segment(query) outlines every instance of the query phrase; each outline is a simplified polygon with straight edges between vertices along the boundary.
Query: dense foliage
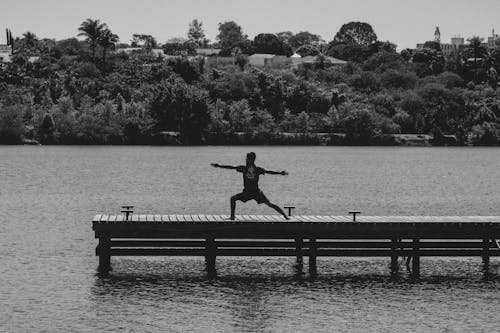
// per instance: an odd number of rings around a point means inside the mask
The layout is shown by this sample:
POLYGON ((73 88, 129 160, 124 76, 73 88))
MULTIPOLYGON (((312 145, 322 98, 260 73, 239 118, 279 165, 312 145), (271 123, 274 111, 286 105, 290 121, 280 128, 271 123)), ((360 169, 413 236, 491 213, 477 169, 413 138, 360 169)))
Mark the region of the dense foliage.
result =
POLYGON ((289 54, 299 49, 317 55, 315 63, 304 64, 297 67, 272 67, 258 68, 250 66, 244 55, 236 55, 233 62, 221 62, 199 57, 186 57, 198 46, 207 45, 200 21, 190 25, 187 41, 165 43, 163 49, 172 48, 180 57, 167 59, 150 52, 158 44, 151 35, 133 35, 133 45, 142 49, 130 54, 111 52, 118 40, 105 24, 88 19, 78 29, 85 40, 40 40, 31 32, 16 40, 17 51, 12 60, 0 68, 0 143, 18 143, 25 139, 33 139, 45 144, 147 144, 176 142, 185 144, 222 143, 268 143, 391 144, 395 134, 431 134, 435 144, 455 143, 459 144, 496 145, 500 139, 500 91, 498 87, 500 64, 500 49, 486 50, 474 37, 464 50, 445 56, 430 42, 423 50, 407 50, 397 53, 393 44, 376 40, 375 33, 368 24, 354 22, 343 26, 330 43, 322 43, 319 36, 307 32, 258 35, 250 42, 235 22, 220 23, 218 37, 222 51, 229 55, 237 49, 241 52, 245 50, 274 51, 278 54, 289 54), (349 61, 346 66, 332 66, 322 54, 333 55, 349 61), (174 49, 180 45, 187 46, 189 51, 174 49), (29 61, 29 56, 39 56, 37 61, 29 61))

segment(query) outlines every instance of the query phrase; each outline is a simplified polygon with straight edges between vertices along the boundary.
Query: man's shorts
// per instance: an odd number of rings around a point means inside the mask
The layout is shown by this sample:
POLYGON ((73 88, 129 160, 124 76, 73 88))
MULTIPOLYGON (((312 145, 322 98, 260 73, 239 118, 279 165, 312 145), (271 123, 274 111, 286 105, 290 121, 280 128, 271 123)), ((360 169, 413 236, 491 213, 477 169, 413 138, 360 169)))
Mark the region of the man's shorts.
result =
POLYGON ((253 199, 254 200, 259 204, 266 203, 270 202, 269 201, 262 191, 258 190, 260 191, 244 191, 240 193, 235 195, 236 200, 241 200, 242 202, 246 202, 253 199))

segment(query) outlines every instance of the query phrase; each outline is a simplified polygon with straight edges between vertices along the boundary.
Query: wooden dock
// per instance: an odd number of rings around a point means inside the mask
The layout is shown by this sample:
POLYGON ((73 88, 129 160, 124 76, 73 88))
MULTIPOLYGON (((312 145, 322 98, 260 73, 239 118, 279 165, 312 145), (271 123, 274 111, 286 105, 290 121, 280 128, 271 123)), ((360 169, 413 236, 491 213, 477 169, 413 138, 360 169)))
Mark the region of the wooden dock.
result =
POLYGON ((399 256, 412 257, 411 272, 417 278, 420 274, 420 257, 433 256, 474 256, 482 258, 484 266, 488 268, 490 256, 500 256, 499 242, 500 238, 500 216, 355 216, 292 216, 289 221, 277 215, 239 215, 233 221, 222 215, 147 215, 129 214, 127 209, 125 215, 96 215, 92 221, 95 237, 100 240, 95 252, 99 259, 99 270, 105 272, 111 269, 110 258, 114 256, 205 256, 208 272, 215 273, 216 256, 285 256, 296 257, 298 264, 302 263, 304 256, 309 258, 309 273, 314 276, 317 272, 316 258, 320 256, 373 257, 391 257, 391 273, 397 273, 399 256))

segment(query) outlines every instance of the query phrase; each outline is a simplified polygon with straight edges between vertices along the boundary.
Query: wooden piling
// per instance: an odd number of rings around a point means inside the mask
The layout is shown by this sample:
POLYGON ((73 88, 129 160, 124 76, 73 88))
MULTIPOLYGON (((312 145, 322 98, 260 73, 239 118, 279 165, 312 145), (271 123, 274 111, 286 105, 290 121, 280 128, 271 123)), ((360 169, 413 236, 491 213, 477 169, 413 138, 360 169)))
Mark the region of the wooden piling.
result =
POLYGON ((420 275, 420 239, 414 237, 413 241, 412 266, 412 273, 413 277, 418 278, 420 275))
POLYGON ((102 235, 99 239, 99 243, 97 249, 97 254, 99 257, 99 262, 98 271, 101 272, 107 272, 111 270, 111 266, 110 261, 111 256, 110 237, 107 235, 102 235))
POLYGON ((317 273, 317 266, 316 262, 317 252, 317 246, 316 239, 314 238, 310 238, 309 241, 309 274, 314 277, 317 273))
POLYGON ((400 241, 396 238, 392 238, 391 241, 391 266, 390 264, 391 275, 396 275, 398 272, 398 259, 397 250, 399 242, 400 241))
POLYGON ((484 238, 483 241, 483 249, 482 259, 483 265, 485 269, 489 268, 490 260, 490 256, 489 252, 490 246, 490 239, 486 238, 484 238))
POLYGON ((303 246, 303 239, 299 237, 295 239, 296 251, 296 262, 301 265, 303 262, 302 248, 303 246))
POLYGON ((208 274, 215 274, 216 270, 216 246, 215 241, 213 237, 207 237, 206 240, 206 247, 205 245, 206 254, 205 259, 206 263, 206 267, 208 274))

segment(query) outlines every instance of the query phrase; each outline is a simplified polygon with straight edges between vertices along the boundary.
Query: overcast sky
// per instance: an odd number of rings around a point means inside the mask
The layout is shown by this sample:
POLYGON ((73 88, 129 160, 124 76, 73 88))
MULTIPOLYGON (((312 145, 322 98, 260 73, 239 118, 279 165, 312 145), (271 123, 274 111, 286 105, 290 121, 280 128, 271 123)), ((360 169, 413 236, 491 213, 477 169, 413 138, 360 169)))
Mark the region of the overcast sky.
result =
MULTIPOLYGON (((388 40, 398 45, 398 49, 414 47, 416 43, 432 39, 435 27, 440 26, 443 42, 448 42, 452 36, 459 35, 466 38, 476 35, 483 37, 489 36, 494 28, 500 33, 500 0, 364 0, 289 0, 285 1, 269 0, 75 0, 0 0, 0 28, 11 28, 13 36, 20 36, 23 32, 31 31, 40 37, 61 39, 76 36, 78 25, 87 18, 99 19, 107 24, 114 33, 118 34, 122 42, 129 42, 133 33, 151 34, 161 43, 172 37, 185 37, 190 20, 196 18, 202 21, 206 36, 213 41, 217 33, 217 23, 232 20, 236 21, 250 38, 261 32, 306 31, 321 35, 326 41, 330 41, 342 25, 350 21, 364 21, 371 24, 380 40, 388 40)), ((3 34, 0 34, 0 44, 5 43, 3 34)))

